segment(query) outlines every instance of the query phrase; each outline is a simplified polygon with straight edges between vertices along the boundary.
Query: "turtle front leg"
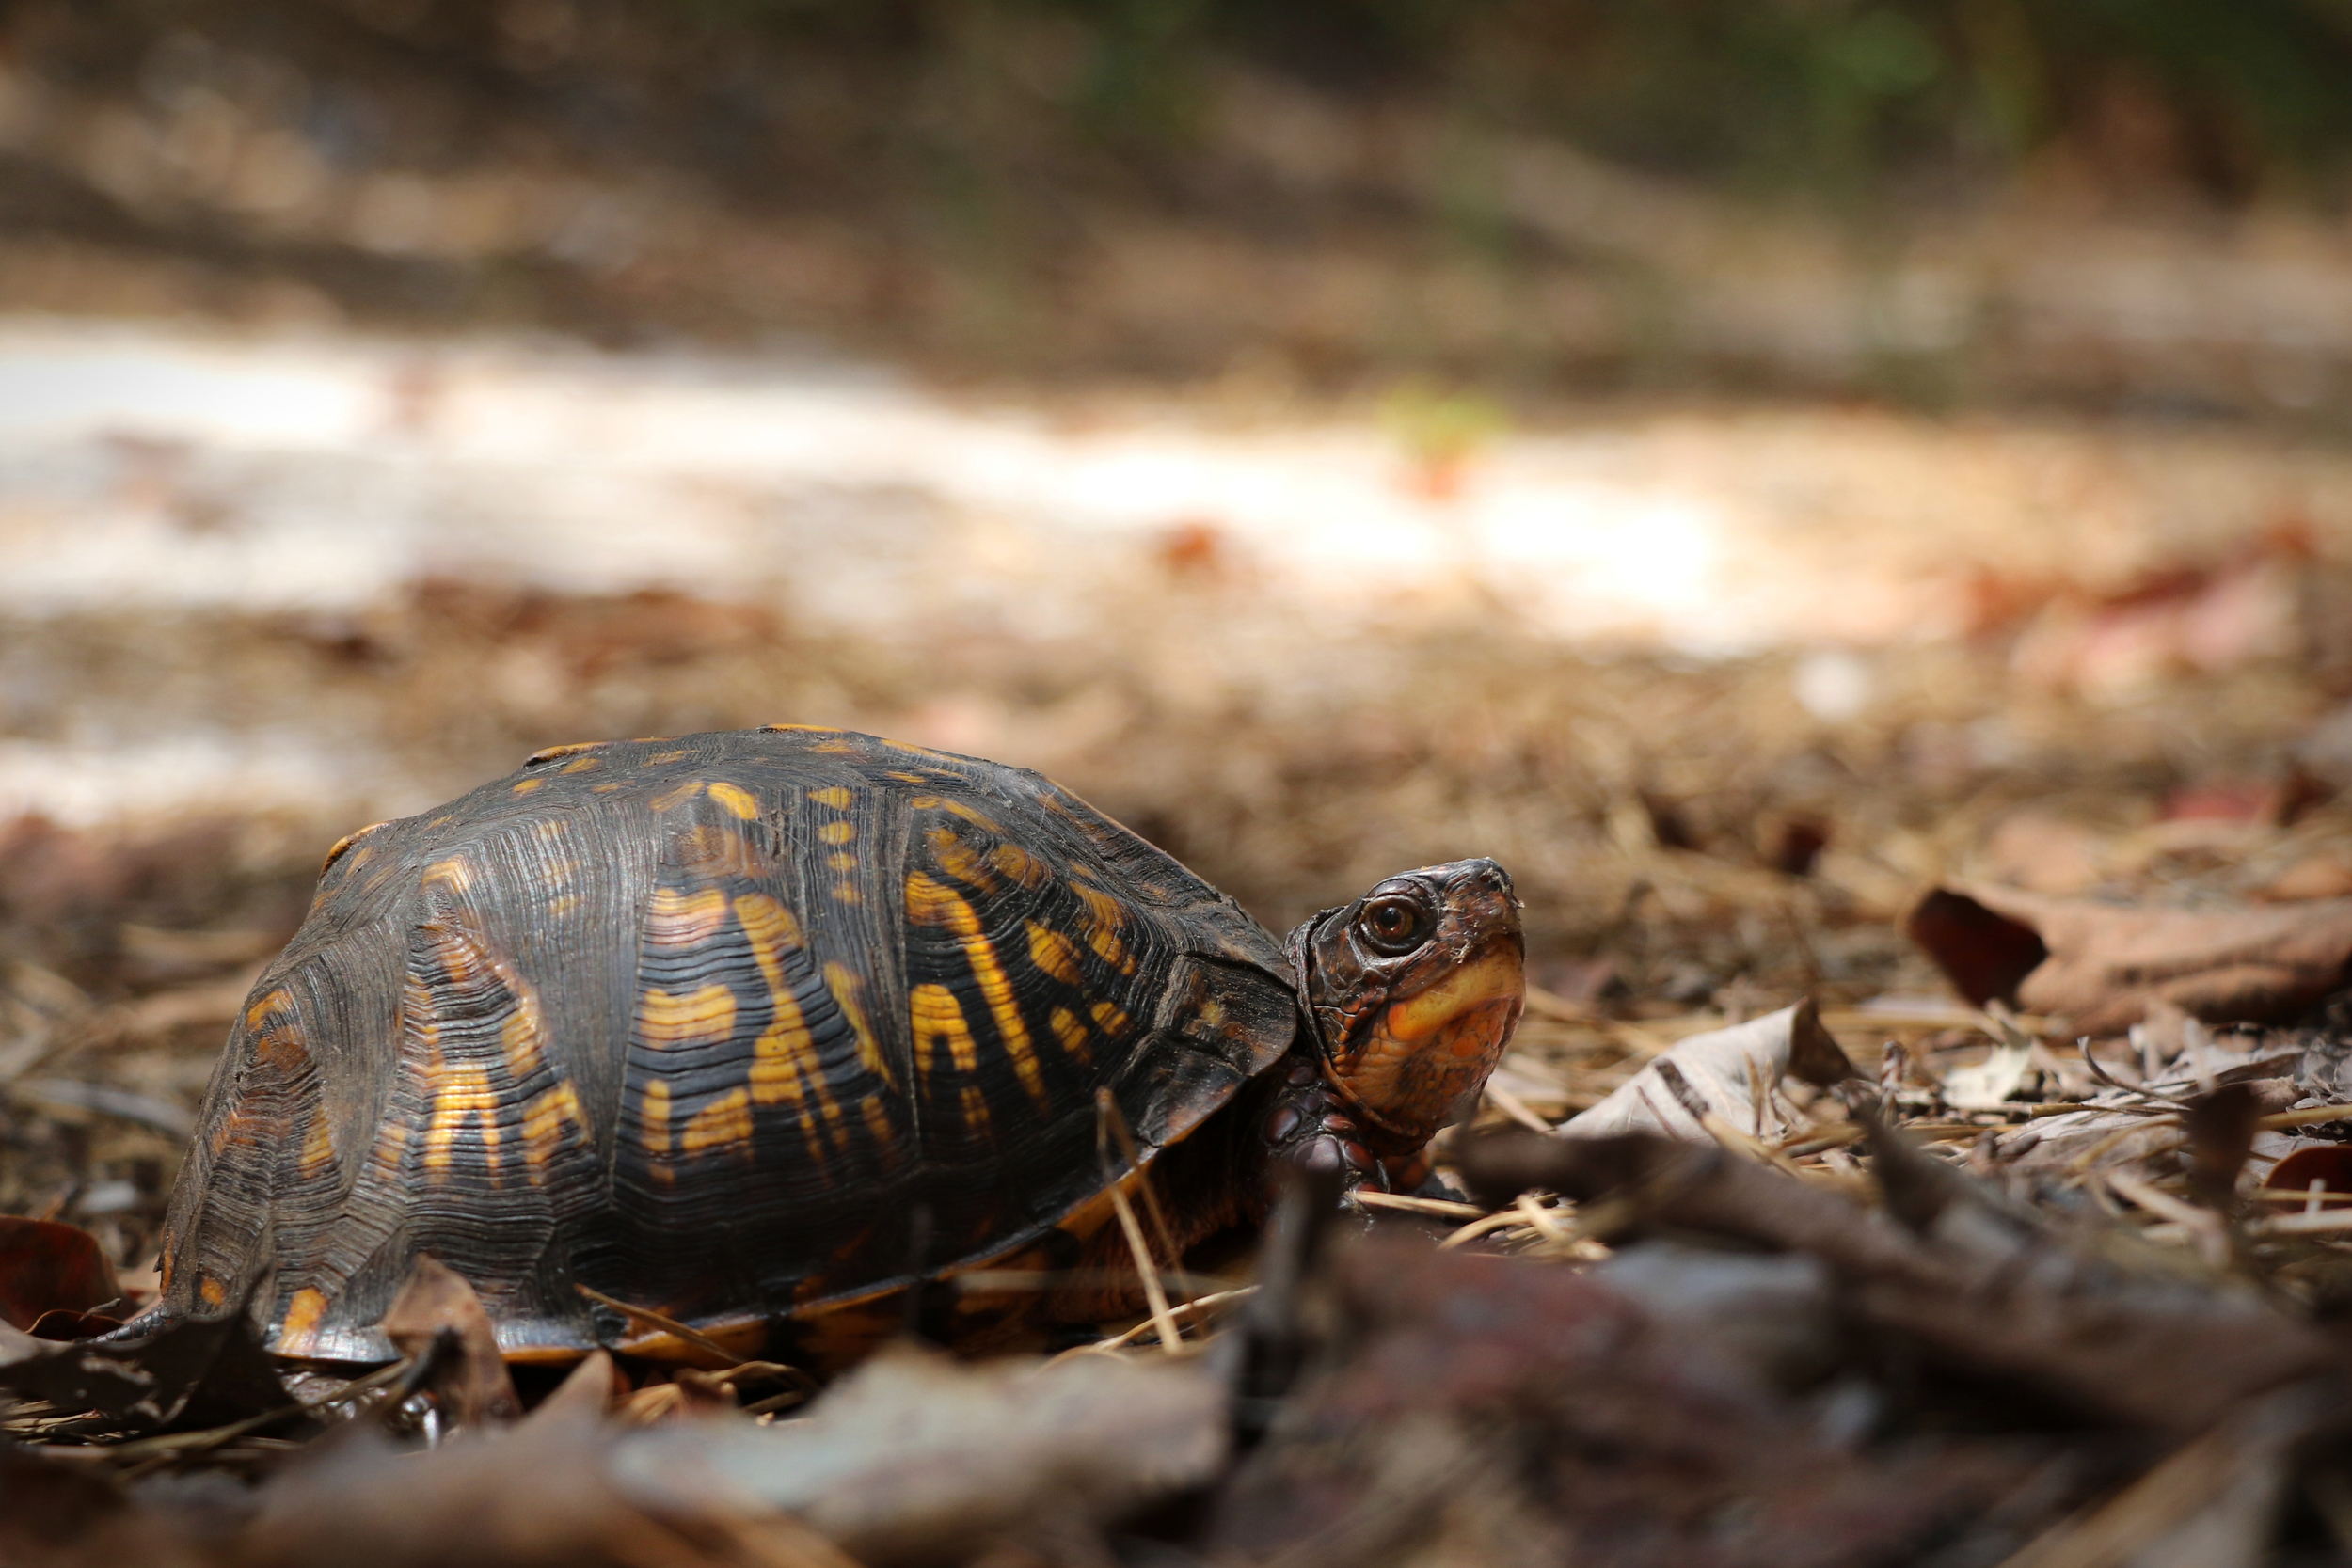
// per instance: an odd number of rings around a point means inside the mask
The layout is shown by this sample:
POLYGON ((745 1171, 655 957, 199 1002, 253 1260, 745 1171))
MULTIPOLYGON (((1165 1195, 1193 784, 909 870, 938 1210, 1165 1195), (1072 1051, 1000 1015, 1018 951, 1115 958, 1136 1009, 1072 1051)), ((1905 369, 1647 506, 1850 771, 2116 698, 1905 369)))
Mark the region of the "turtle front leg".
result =
POLYGON ((1400 1155, 1378 1155, 1366 1140, 1363 1127, 1311 1060, 1294 1061, 1263 1125, 1263 1136, 1270 1151, 1269 1175, 1276 1176, 1292 1164, 1312 1170, 1341 1173, 1345 1190, 1366 1187, 1380 1192, 1453 1196, 1433 1179, 1427 1148, 1400 1155))

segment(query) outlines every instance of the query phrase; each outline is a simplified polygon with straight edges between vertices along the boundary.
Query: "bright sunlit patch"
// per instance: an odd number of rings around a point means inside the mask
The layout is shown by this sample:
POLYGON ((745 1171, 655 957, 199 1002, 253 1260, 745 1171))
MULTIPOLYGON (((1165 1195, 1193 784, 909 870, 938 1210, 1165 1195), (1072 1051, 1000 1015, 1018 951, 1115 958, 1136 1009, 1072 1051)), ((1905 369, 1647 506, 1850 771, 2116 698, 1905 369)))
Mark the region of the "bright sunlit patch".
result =
POLYGON ((1532 621, 1557 636, 1661 641, 1697 651, 1725 651, 1753 632, 1727 599, 1720 576, 1726 521, 1718 509, 1696 498, 1593 483, 1568 482, 1503 489, 1482 509, 1476 531, 1483 570, 1497 594, 1521 602, 1532 621))
POLYGON ((872 632, 955 625, 1036 638, 1089 637, 1122 616, 1119 604, 1164 593, 1155 543, 1186 529, 1215 544, 1217 583, 1247 583, 1254 607, 1299 637, 1325 638, 1392 620, 1503 619, 1539 636, 1716 656, 1824 635, 1851 639, 1916 624, 1853 558, 1799 563, 1774 531, 1805 504, 1745 467, 1690 471, 1672 423, 1540 436, 1496 435, 1438 485, 1377 419, 1227 429, 1160 409, 1062 422, 1015 404, 978 404, 809 353, 621 355, 524 340, 233 339, 177 327, 20 322, 0 328, 0 608, 27 614, 143 604, 348 610, 432 576, 601 594, 652 588, 776 605, 807 627, 872 632))

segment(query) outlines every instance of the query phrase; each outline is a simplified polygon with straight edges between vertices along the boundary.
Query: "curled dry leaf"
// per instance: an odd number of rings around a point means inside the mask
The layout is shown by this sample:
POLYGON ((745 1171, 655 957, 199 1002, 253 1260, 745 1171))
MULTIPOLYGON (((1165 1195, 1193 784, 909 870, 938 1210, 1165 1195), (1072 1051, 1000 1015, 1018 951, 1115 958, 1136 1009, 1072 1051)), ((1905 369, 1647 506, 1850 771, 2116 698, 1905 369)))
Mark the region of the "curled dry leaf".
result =
POLYGON ((117 1279, 97 1241, 89 1233, 68 1224, 0 1215, 0 1320, 18 1329, 28 1329, 45 1314, 54 1311, 86 1312, 117 1297, 117 1279))
POLYGON ((2194 909, 2128 906, 2051 897, 1977 882, 1935 887, 1915 901, 1903 916, 1902 927, 1974 1006, 1998 1001, 2031 1013, 2062 1015, 2079 1031, 2095 1036, 2119 1035, 2164 1002, 2207 1022, 2267 1021, 2291 1016, 2345 986, 2352 957, 2352 899, 2194 909))
POLYGON ((1793 1006, 1738 1025, 1689 1037, 1649 1063, 1600 1102, 1558 1128, 1559 1136, 1587 1138, 1646 1131, 1690 1141, 1712 1141, 1705 1122, 1710 1116, 1751 1136, 1774 1140, 1788 1133, 1797 1116, 1780 1086, 1788 1077, 1823 1087, 1856 1076, 1856 1070, 1820 1021, 1814 1002, 1808 998, 1793 1006))
POLYGON ((520 1417, 520 1403, 499 1349, 492 1322, 472 1287, 455 1272, 430 1256, 420 1256, 408 1278, 381 1323, 382 1333, 408 1357, 435 1357, 429 1384, 457 1425, 471 1427, 510 1422, 520 1417))

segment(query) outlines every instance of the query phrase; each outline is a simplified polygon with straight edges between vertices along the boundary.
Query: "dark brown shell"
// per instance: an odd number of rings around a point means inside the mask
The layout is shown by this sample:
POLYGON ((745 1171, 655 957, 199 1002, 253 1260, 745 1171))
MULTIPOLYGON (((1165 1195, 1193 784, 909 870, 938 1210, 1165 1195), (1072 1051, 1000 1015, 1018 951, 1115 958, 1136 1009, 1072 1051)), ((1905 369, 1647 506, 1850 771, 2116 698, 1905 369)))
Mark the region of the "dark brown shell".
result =
POLYGON ((377 826, 336 847, 306 923, 258 983, 215 1072, 167 1227, 165 1309, 205 1314, 247 1297, 286 1354, 378 1360, 391 1352, 373 1328, 420 1252, 450 1263, 482 1292, 510 1354, 558 1356, 614 1339, 624 1324, 576 1285, 702 1324, 801 1318, 1064 1235, 1056 1228, 1102 1193, 1095 1092, 1108 1086, 1149 1158, 1190 1131, 1289 1048, 1296 1023, 1286 963, 1276 942, 1234 904, 1160 852, 1035 773, 837 731, 783 728, 559 749, 435 812, 377 826))

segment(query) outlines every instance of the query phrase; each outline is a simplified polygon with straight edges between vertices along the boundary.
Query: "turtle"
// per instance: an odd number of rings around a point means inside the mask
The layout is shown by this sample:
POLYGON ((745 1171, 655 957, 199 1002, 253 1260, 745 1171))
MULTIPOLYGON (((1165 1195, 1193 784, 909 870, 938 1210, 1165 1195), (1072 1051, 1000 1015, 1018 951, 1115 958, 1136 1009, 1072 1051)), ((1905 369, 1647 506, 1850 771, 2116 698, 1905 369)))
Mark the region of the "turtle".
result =
POLYGON ((1208 1236, 1259 1221, 1286 1164, 1339 1172, 1344 1186, 1409 1191, 1428 1181, 1430 1139, 1480 1092, 1517 1022, 1524 990, 1519 906, 1503 868, 1482 858, 1405 871, 1276 939, 1236 903, 1156 847, 1037 772, 834 728, 782 726, 555 747, 436 810, 367 827, 333 846, 300 928, 256 981, 215 1068, 166 1220, 159 1298, 146 1323, 246 1314, 276 1354, 323 1363, 391 1360, 379 1320, 421 1258, 456 1270, 482 1297, 508 1362, 564 1364, 601 1346, 660 1361, 707 1365, 716 1351, 838 1370, 919 1320, 932 1336, 961 1346, 1012 1346, 1137 1309, 1142 1264, 1116 1213, 1132 1196, 1162 1218, 1147 1246, 1161 1269, 1208 1236))

